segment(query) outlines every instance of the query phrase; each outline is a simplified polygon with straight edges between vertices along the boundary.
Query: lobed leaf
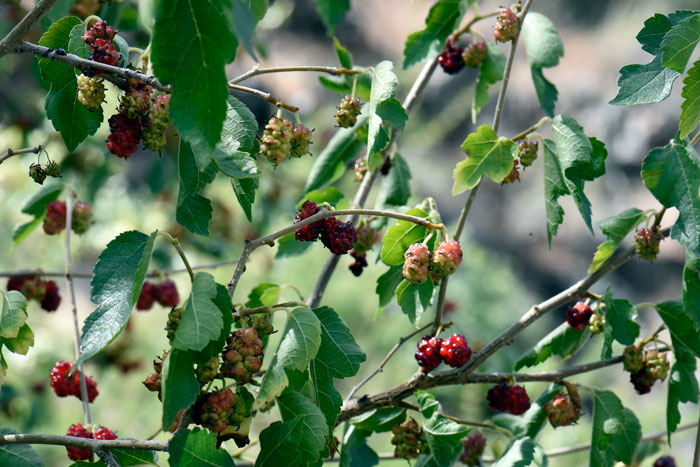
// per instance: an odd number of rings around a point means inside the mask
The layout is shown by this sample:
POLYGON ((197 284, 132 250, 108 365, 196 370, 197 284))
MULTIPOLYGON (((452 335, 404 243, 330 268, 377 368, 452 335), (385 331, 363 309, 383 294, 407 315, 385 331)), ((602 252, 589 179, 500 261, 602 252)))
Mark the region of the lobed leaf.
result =
POLYGON ((605 317, 606 327, 610 325, 612 332, 612 336, 616 341, 625 346, 632 345, 640 333, 640 326, 637 322, 638 315, 636 310, 629 301, 622 299, 613 299, 610 286, 609 285, 605 295, 605 317))
POLYGON ((602 231, 606 235, 607 240, 598 246, 592 262, 587 272, 590 274, 599 268, 602 263, 610 257, 624 239, 633 229, 647 218, 643 211, 636 208, 630 208, 616 215, 602 220, 597 224, 602 231))
POLYGON ((485 174, 497 183, 502 182, 505 177, 509 175, 513 168, 513 161, 517 152, 517 146, 513 141, 498 137, 491 127, 485 124, 479 127, 475 133, 470 134, 462 144, 462 149, 467 155, 466 159, 458 163, 453 172, 454 185, 452 191, 453 196, 461 193, 478 185, 485 174))
POLYGON ((679 128, 679 137, 684 140, 690 133, 694 131, 700 121, 700 60, 697 60, 688 71, 687 75, 683 81, 684 85, 680 96, 684 99, 681 105, 681 112, 679 118, 680 123, 679 128))
POLYGON ((514 369, 515 372, 524 367, 531 367, 543 362, 553 355, 559 356, 565 360, 571 357, 586 341, 590 335, 590 331, 587 327, 582 330, 578 331, 573 328, 565 321, 542 339, 529 351, 516 362, 514 369))
POLYGON ((326 437, 329 430, 324 414, 311 400, 299 392, 286 391, 276 399, 284 423, 302 419, 296 426, 293 436, 298 438, 297 450, 300 452, 301 456, 299 465, 309 465, 319 461, 322 450, 328 449, 326 437))
POLYGON ((222 449, 217 447, 217 436, 213 433, 196 427, 191 430, 187 429, 174 436, 168 443, 169 463, 171 467, 197 466, 200 467, 234 467, 234 462, 229 453, 222 449))
MULTIPOLYGON (((412 222, 400 220, 387 230, 382 241, 381 256, 382 262, 389 266, 395 266, 402 265, 404 261, 404 253, 411 244, 422 241, 427 236, 427 230, 426 228, 412 222)), ((428 219, 428 214, 417 207, 406 212, 405 214, 424 218, 428 219)))
POLYGON ((662 66, 680 73, 684 72, 688 61, 700 39, 700 15, 696 14, 683 19, 673 26, 665 35, 660 45, 661 49, 662 66))
POLYGON ((462 447, 462 439, 469 433, 469 427, 449 419, 438 412, 438 402, 433 395, 423 391, 417 391, 416 396, 421 412, 425 419, 423 427, 430 449, 430 453, 431 461, 439 465, 451 465, 456 459, 462 447))
POLYGON ((591 467, 606 466, 612 466, 615 461, 621 461, 627 464, 631 463, 637 445, 641 438, 641 426, 637 418, 632 411, 623 407, 622 403, 616 395, 609 391, 596 390, 594 394, 593 425, 590 458, 591 467))
POLYGON ((27 302, 23 294, 15 290, 6 292, 0 291, 0 338, 12 338, 16 337, 25 323, 28 316, 27 311, 27 302))

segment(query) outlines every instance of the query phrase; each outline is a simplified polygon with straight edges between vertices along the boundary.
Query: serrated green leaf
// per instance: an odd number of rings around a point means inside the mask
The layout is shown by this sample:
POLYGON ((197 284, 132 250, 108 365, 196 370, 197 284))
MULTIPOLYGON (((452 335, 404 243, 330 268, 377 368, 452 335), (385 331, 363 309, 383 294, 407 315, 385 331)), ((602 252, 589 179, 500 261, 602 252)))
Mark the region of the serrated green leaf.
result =
POLYGON ((580 331, 576 330, 564 322, 542 339, 528 352, 515 363, 514 372, 524 367, 531 367, 545 361, 553 355, 559 356, 565 360, 572 356, 586 341, 590 335, 590 331, 587 327, 580 331))
POLYGON ((697 357, 700 357, 700 335, 696 334, 694 323, 692 319, 686 312, 680 299, 679 299, 664 302, 656 306, 657 311, 668 329, 672 339, 673 346, 676 351, 681 348, 693 354, 697 357))
POLYGON ((280 287, 276 284, 268 282, 263 282, 250 291, 248 296, 248 300, 246 303, 246 308, 255 308, 265 306, 271 306, 277 303, 281 291, 280 287))
POLYGON ((661 57, 656 57, 650 63, 642 65, 638 64, 626 65, 620 69, 620 76, 617 83, 619 88, 618 94, 608 103, 614 105, 636 105, 656 103, 664 100, 670 95, 673 84, 680 74, 661 65, 661 57))
POLYGON ((161 81, 172 85, 169 113, 181 137, 192 144, 198 151, 211 154, 219 141, 226 114, 226 103, 228 96, 227 79, 224 67, 234 59, 238 41, 234 34, 233 9, 231 0, 212 0, 205 2, 189 0, 168 0, 157 3, 152 45, 152 61, 154 73, 161 81))
POLYGON ((252 207, 254 203, 256 190, 259 186, 259 179, 255 178, 237 179, 231 179, 231 184, 237 199, 249 222, 252 222, 252 207))
POLYGON ((253 10, 253 6, 249 0, 232 0, 233 6, 233 24, 235 35, 244 47, 247 53, 257 62, 260 62, 255 53, 253 42, 255 31, 255 27, 258 21, 253 10))
POLYGON ((679 118, 680 124, 679 126, 680 138, 685 139, 697 126, 700 121, 700 60, 697 60, 689 70, 687 75, 683 81, 684 85, 680 96, 684 99, 681 105, 681 112, 679 118))
POLYGON ((425 419, 423 429, 430 447, 431 455, 434 461, 439 465, 451 465, 457 457, 462 446, 461 441, 470 430, 466 425, 457 423, 438 412, 439 403, 432 394, 422 391, 416 391, 416 397, 421 413, 425 419))
MULTIPOLYGON (((68 45, 66 48, 67 52, 72 53, 84 59, 88 59, 88 44, 82 40, 82 36, 86 33, 87 26, 82 22, 75 25, 70 31, 68 45)), ((73 71, 77 74, 80 72, 76 69, 73 71)))
POLYGON ((399 284, 403 281, 402 268, 401 266, 394 266, 389 269, 377 279, 376 292, 379 298, 379 305, 376 317, 386 305, 388 305, 394 297, 395 291, 399 284))
POLYGON ((0 291, 0 338, 13 338, 17 336, 20 330, 25 323, 27 318, 27 302, 23 294, 15 290, 6 292, 0 291))
POLYGON ((372 410, 350 419, 350 423, 358 429, 370 432, 378 433, 383 432, 390 431, 394 425, 401 423, 406 420, 406 409, 398 407, 386 407, 372 410))
MULTIPOLYGON (((102 122, 103 116, 101 109, 90 111, 77 100, 77 85, 76 76, 72 67, 67 64, 47 59, 39 59, 39 67, 43 79, 49 82, 51 86, 46 99, 45 108, 47 116, 56 130, 60 133, 69 152, 73 152, 84 139, 96 132, 102 122)), ((70 34, 73 28, 81 24, 81 20, 74 16, 67 16, 54 23, 39 41, 40 45, 54 49, 58 48, 69 49, 70 34)))
POLYGON ((300 441, 297 448, 301 453, 300 465, 309 465, 318 461, 322 450, 327 446, 326 436, 330 429, 326 423, 324 415, 318 407, 309 399, 302 394, 297 392, 286 391, 276 399, 283 421, 288 422, 295 420, 301 415, 301 422, 295 431, 295 436, 300 437, 300 441))
POLYGON ((351 425, 346 431, 344 436, 340 454, 339 467, 370 467, 379 464, 379 458, 376 452, 368 446, 366 441, 371 432, 359 429, 351 425))
POLYGON ((24 204, 21 209, 21 212, 29 215, 38 216, 45 214, 48 204, 56 200, 60 195, 65 185, 62 183, 55 183, 57 184, 48 185, 43 187, 28 200, 24 204))
POLYGON ((290 233, 281 237, 277 241, 278 249, 274 259, 279 259, 299 256, 310 250, 313 246, 315 242, 301 242, 295 239, 294 233, 290 233))
POLYGON ((523 21, 522 32, 524 36, 524 43, 529 61, 531 67, 542 68, 554 67, 559 63, 559 59, 564 56, 564 47, 556 29, 551 20, 544 15, 536 12, 530 12, 523 21))
POLYGON ((496 460, 492 467, 528 467, 534 459, 535 443, 529 436, 515 439, 509 443, 502 455, 496 460))
POLYGON ((260 441, 261 451, 255 463, 255 467, 278 467, 282 465, 292 466, 301 464, 302 455, 300 451, 300 446, 302 440, 298 433, 301 429, 304 419, 304 415, 299 415, 294 418, 283 423, 278 421, 271 424, 260 433, 260 441))
MULTIPOLYGON (((404 253, 411 244, 422 241, 427 236, 427 229, 414 223, 406 221, 400 220, 396 224, 389 227, 382 241, 381 258, 382 262, 389 266, 395 266, 402 265, 404 261, 404 253)), ((413 208, 404 214, 428 218, 428 214, 417 208, 413 208)))
POLYGON ((376 113, 384 122, 388 122, 395 126, 400 130, 404 130, 408 118, 408 114, 399 101, 395 98, 391 98, 382 102, 377 106, 376 113))
POLYGON ((608 259, 617 248, 625 237, 641 222, 647 218, 643 211, 636 208, 631 208, 625 210, 618 214, 602 220, 597 224, 602 231, 606 235, 607 240, 598 246, 592 262, 588 270, 589 274, 597 270, 604 261, 608 259))
POLYGON ((323 307, 312 310, 320 321, 321 341, 317 356, 314 361, 318 364, 327 366, 329 374, 334 378, 338 379, 354 376, 359 369, 361 363, 366 360, 366 356, 354 339, 349 329, 334 310, 328 307, 323 307))
POLYGON ((686 18, 697 13, 690 11, 678 11, 669 15, 668 17, 662 14, 656 14, 644 21, 644 26, 636 37, 637 41, 642 45, 642 49, 653 55, 661 55, 661 44, 668 31, 676 24, 686 18))
POLYGON ((397 302, 401 308, 402 312, 407 315, 412 325, 417 328, 421 318, 424 312, 431 304, 434 291, 434 285, 429 277, 428 280, 422 284, 413 284, 406 280, 402 281, 396 290, 397 302))
POLYGON ((636 415, 624 407, 618 397, 613 392, 597 390, 594 394, 594 403, 592 441, 590 456, 590 466, 595 467, 602 466, 611 467, 615 461, 621 461, 627 464, 631 463, 636 447, 641 438, 641 427, 636 415))
POLYGON ((260 390, 253 406, 254 410, 264 405, 280 394, 289 385, 289 380, 285 370, 290 369, 302 371, 307 368, 311 360, 315 358, 321 343, 321 325, 315 314, 307 308, 298 307, 289 312, 287 322, 279 345, 273 357, 267 372, 263 378, 260 390))
POLYGON ((671 433, 675 432, 681 420, 681 415, 677 405, 680 403, 685 403, 689 402, 698 403, 698 393, 699 389, 697 379, 695 375, 696 367, 696 360, 694 356, 682 347, 674 348, 674 353, 675 361, 669 373, 669 379, 667 403, 667 423, 668 441, 670 446, 671 433))
POLYGON ((679 216, 671 230, 671 237, 689 248, 696 254, 700 254, 700 198, 698 194, 700 190, 700 160, 694 148, 685 140, 675 139, 666 146, 653 149, 645 158, 642 165, 642 177, 646 186, 662 205, 668 208, 675 207, 679 210, 679 216))
POLYGON ((19 330, 15 337, 2 339, 2 344, 9 350, 14 353, 22 355, 26 355, 29 349, 34 346, 34 333, 26 322, 19 330))
POLYGON ((411 194, 411 189, 410 185, 411 175, 410 169, 404 158, 400 154, 396 153, 392 160, 392 168, 388 175, 383 182, 378 196, 377 205, 382 206, 388 205, 401 206, 406 204, 411 194))
POLYGON ((555 109, 555 105, 558 98, 558 92, 555 86, 544 77, 541 68, 531 67, 531 73, 537 96, 540 103, 541 107, 547 116, 553 117, 555 109))
POLYGON ((163 407, 162 422, 164 427, 169 427, 175 419, 179 411, 187 409, 190 405, 194 403, 200 392, 200 387, 194 372, 194 353, 182 351, 178 349, 171 349, 163 363, 161 383, 161 391, 163 398, 163 407))
POLYGON ((99 306, 84 321, 81 337, 81 354, 75 365, 77 366, 107 346, 123 329, 138 298, 147 272, 157 231, 149 235, 136 231, 128 231, 119 235, 107 245, 100 255, 94 269, 91 284, 91 301, 99 306))
POLYGON ((442 48, 446 39, 454 30, 466 13, 469 7, 476 0, 439 0, 431 9, 425 21, 426 26, 423 30, 410 34, 405 43, 403 68, 406 69, 422 62, 428 58, 437 55, 442 48))
POLYGON ((662 66, 678 72, 683 73, 690 57, 697 44, 700 40, 700 15, 696 14, 688 17, 682 20, 672 27, 665 35, 661 44, 661 50, 662 66))
POLYGON ((184 307, 184 313, 176 331, 172 347, 185 351, 189 350, 200 351, 206 347, 209 343, 219 337, 224 324, 222 312, 213 301, 217 295, 217 287, 212 275, 205 272, 196 272, 192 284, 192 292, 184 307))
POLYGON ((525 436, 535 439, 547 420, 547 414, 544 408, 545 404, 551 400, 555 394, 560 393, 562 390, 559 385, 552 383, 540 393, 536 399, 531 402, 531 406, 524 414, 517 416, 506 413, 500 413, 491 418, 495 425, 505 428, 511 432, 515 438, 525 436))
POLYGON ((304 191, 308 192, 319 189, 328 184, 332 183, 341 177, 347 169, 346 166, 347 162, 354 159, 362 148, 362 144, 356 137, 356 130, 366 124, 368 116, 365 112, 359 116, 356 124, 350 128, 342 128, 337 130, 333 135, 331 139, 319 155, 315 157, 314 163, 309 173, 304 191))
POLYGON ((611 325, 613 338, 621 344, 626 345, 632 345, 637 337, 639 337, 640 327, 636 320, 638 315, 636 310, 629 301, 622 299, 613 299, 611 291, 611 286, 609 286, 605 295, 605 311, 606 327, 611 325))
POLYGON ((350 9, 350 0, 316 0, 316 5, 322 20, 329 34, 332 34, 336 26, 341 23, 345 15, 350 9))
MULTIPOLYGON (((151 451, 131 449, 114 449, 110 451, 115 457, 120 466, 124 467, 133 466, 153 465, 158 466, 157 457, 155 451, 151 451)), ((102 461, 100 464, 105 465, 102 461)))
MULTIPOLYGON (((259 146, 257 135, 258 126, 255 117, 246 105, 231 95, 227 101, 226 118, 224 122, 220 140, 217 144, 212 156, 213 161, 221 172, 230 177, 237 178, 245 178, 256 177, 260 175, 255 159, 259 146)), ((238 3, 243 0, 234 0, 238 3)))
POLYGON ((378 114, 378 110, 383 103, 391 99, 395 96, 396 88, 398 84, 398 79, 393 71, 393 65, 391 61, 382 61, 374 68, 368 114, 368 150, 370 154, 378 153, 382 148, 378 138, 379 130, 383 120, 381 116, 378 114))
POLYGON ((210 201, 198 193, 207 185, 212 182, 216 174, 216 167, 212 164, 203 166, 194 153, 190 144, 182 138, 179 145, 178 163, 178 171, 180 183, 176 211, 176 220, 191 232, 200 235, 209 235, 209 223, 211 219, 213 210, 210 201))
POLYGON ((214 433, 196 427, 192 430, 186 429, 174 436, 168 443, 169 463, 170 467, 234 467, 234 462, 229 454, 224 450, 217 447, 217 435, 214 433))
POLYGON ((513 161, 517 152, 517 145, 512 141, 498 136, 489 125, 484 124, 479 127, 475 133, 471 133, 462 144, 462 149, 467 155, 466 159, 458 163, 453 173, 454 184, 452 191, 453 196, 461 193, 478 185, 485 174, 496 183, 500 183, 513 170, 513 161))
POLYGON ((487 44, 487 55, 479 67, 471 113, 472 117, 472 123, 476 123, 477 117, 483 108, 488 102, 489 97, 488 92, 488 87, 502 80, 505 69, 506 57, 502 50, 496 44, 487 44))
MULTIPOLYGON (((28 445, 16 444, 18 445, 6 445, 0 446, 0 465, 3 465, 15 467, 43 467, 45 464, 40 455, 28 445)), ((17 432, 10 428, 2 426, 4 427, 0 427, 0 435, 5 435, 16 434, 17 432)))
POLYGON ((696 329, 700 328, 700 258, 689 250, 687 250, 683 276, 683 284, 682 289, 683 301, 685 313, 691 317, 695 324, 696 329))

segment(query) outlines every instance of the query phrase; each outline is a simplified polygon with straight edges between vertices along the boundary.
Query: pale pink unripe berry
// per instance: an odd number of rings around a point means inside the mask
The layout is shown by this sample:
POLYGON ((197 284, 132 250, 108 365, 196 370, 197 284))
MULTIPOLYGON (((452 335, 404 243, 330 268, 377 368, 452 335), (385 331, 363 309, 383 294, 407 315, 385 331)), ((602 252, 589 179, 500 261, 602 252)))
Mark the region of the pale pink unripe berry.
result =
POLYGON ((430 259, 430 252, 426 244, 420 243, 413 243, 407 250, 404 255, 405 260, 403 267, 403 277, 410 282, 416 284, 423 284, 427 279, 429 271, 430 259))
POLYGON ((459 243, 455 241, 448 241, 440 244, 436 249, 433 255, 431 265, 432 271, 439 276, 445 276, 453 274, 462 261, 463 254, 459 243))

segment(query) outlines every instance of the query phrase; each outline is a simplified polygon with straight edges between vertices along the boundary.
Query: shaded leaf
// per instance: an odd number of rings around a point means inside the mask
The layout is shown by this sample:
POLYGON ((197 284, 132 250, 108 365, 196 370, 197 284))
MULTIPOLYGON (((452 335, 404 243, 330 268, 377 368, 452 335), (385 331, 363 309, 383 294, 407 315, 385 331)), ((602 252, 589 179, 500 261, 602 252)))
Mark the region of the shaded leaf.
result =
POLYGON ((402 206, 406 204, 411 194, 411 189, 410 185, 411 175, 410 169, 404 158, 400 154, 396 153, 392 160, 392 168, 388 175, 383 182, 378 197, 377 204, 380 206, 387 205, 402 206))
POLYGON ((422 391, 416 391, 416 396, 422 415, 426 418, 423 425, 423 429, 430 447, 430 454, 434 461, 438 465, 451 465, 456 459, 462 447, 462 439, 469 433, 469 427, 449 419, 438 412, 438 402, 432 394, 422 391))
POLYGON ((184 430, 173 437, 168 443, 169 463, 170 467, 232 467, 235 465, 230 455, 224 450, 217 447, 217 439, 216 434, 196 427, 191 430, 184 430))
POLYGON ((544 113, 551 118, 554 116, 555 106, 558 96, 558 92, 555 86, 544 77, 541 68, 533 67, 531 69, 531 73, 537 96, 544 113))
POLYGON ((327 445, 326 438, 329 428, 321 411, 311 400, 299 392, 286 391, 276 399, 283 422, 291 422, 301 417, 301 422, 296 425, 294 436, 299 438, 297 449, 301 454, 300 465, 309 465, 319 460, 321 452, 327 445))
MULTIPOLYGON (((422 241, 427 236, 427 229, 412 222, 401 220, 391 226, 387 231, 382 241, 381 256, 382 262, 389 266, 395 266, 402 265, 404 261, 403 255, 411 244, 422 241)), ((406 212, 405 214, 424 218, 428 219, 428 214, 417 207, 406 212)))
MULTIPOLYGON (((258 20, 253 3, 248 0, 232 0, 233 6, 233 29, 236 36, 243 46, 248 54, 257 62, 259 61, 255 53, 253 42, 255 31, 255 27, 258 20)), ((263 16, 267 5, 264 5, 263 16)))
POLYGON ((636 310, 629 301, 622 299, 613 299, 610 286, 609 285, 605 295, 605 317, 606 327, 611 326, 613 338, 621 344, 626 346, 632 345, 640 333, 640 325, 636 322, 638 315, 636 310))
POLYGON ((211 201, 199 194, 208 184, 212 182, 216 174, 216 167, 208 161, 206 167, 195 155, 190 144, 181 137, 178 156, 178 174, 180 183, 176 208, 176 220, 191 232, 201 235, 209 235, 208 225, 211 219, 213 210, 211 205, 211 201))
POLYGON ((527 437, 523 437, 515 439, 509 443, 502 455, 491 465, 494 467, 526 467, 530 465, 533 460, 536 443, 531 438, 527 437))
POLYGON ((319 11, 321 18, 327 29, 329 34, 332 34, 336 26, 341 23, 345 15, 350 9, 350 0, 316 0, 316 6, 319 11))
POLYGON ((590 331, 587 327, 582 330, 578 331, 573 328, 565 321, 542 339, 529 351, 516 362, 514 369, 516 371, 524 367, 531 367, 543 362, 553 355, 559 356, 565 360, 572 356, 586 341, 590 335, 590 331))
POLYGON ((179 410, 184 410, 194 403, 200 392, 200 387, 194 371, 194 354, 176 349, 171 349, 163 363, 161 385, 161 390, 163 397, 163 410, 162 419, 163 427, 169 427, 175 419, 179 410))
POLYGON ((402 281, 396 290, 397 302, 401 308, 402 312, 407 315, 412 325, 417 328, 423 314, 431 304, 434 291, 434 285, 429 277, 428 280, 422 284, 413 284, 406 280, 402 281))
POLYGON ((681 420, 681 415, 677 405, 680 403, 685 403, 689 402, 698 403, 698 393, 699 389, 697 379, 695 375, 696 369, 696 361, 695 356, 682 347, 676 348, 674 345, 674 353, 675 361, 669 372, 669 379, 666 416, 667 420, 668 443, 671 444, 671 435, 677 428, 681 420))
POLYGON ((402 273, 402 266, 394 266, 389 269, 377 279, 376 292, 379 298, 379 307, 377 312, 377 316, 384 307, 390 303, 394 296, 396 288, 401 284, 404 279, 402 273))
POLYGON ((647 218, 643 211, 636 208, 630 208, 616 215, 602 220, 597 224, 602 231, 606 235, 607 240, 598 246, 592 262, 588 270, 589 274, 597 270, 602 263, 610 257, 620 244, 625 237, 638 225, 647 218))
POLYGON ((282 465, 292 466, 301 464, 302 454, 299 447, 302 441, 299 433, 303 424, 304 416, 300 414, 294 418, 283 423, 278 421, 271 424, 260 433, 260 444, 261 450, 255 463, 255 467, 278 467, 282 465))
POLYGON ((359 429, 351 425, 345 433, 344 440, 341 449, 339 463, 339 467, 370 467, 379 464, 379 458, 376 452, 369 447, 366 442, 367 438, 371 433, 367 431, 359 429))
POLYGON ((696 329, 700 328, 700 258, 689 250, 687 250, 685 265, 683 275, 683 301, 685 313, 690 316, 694 322, 696 329))
POLYGON ((231 184, 237 199, 249 222, 252 222, 252 209, 255 199, 255 193, 259 185, 259 178, 235 179, 231 179, 231 184))
POLYGON ((29 349, 34 346, 34 333, 26 322, 19 330, 15 336, 11 338, 6 338, 2 339, 2 343, 9 351, 22 355, 26 355, 29 349))
POLYGON ((627 464, 631 463, 636 447, 641 438, 641 427, 636 415, 624 407, 618 397, 613 392, 597 390, 594 394, 592 444, 590 454, 590 465, 594 467, 601 466, 612 466, 615 461, 621 461, 627 464))
MULTIPOLYGON (((16 444, 18 445, 4 445, 0 446, 0 465, 3 465, 15 467, 43 467, 45 464, 40 455, 28 445, 16 444)), ((10 428, 4 426, 0 428, 0 435, 16 434, 17 432, 10 428)))
POLYGON ((303 242, 296 240, 294 233, 290 233, 281 237, 277 241, 278 249, 274 259, 286 258, 298 256, 303 254, 310 250, 313 246, 315 242, 303 242))
POLYGON ((698 59, 688 71, 687 75, 683 81, 684 85, 680 96, 684 99, 681 105, 681 112, 679 118, 680 124, 679 126, 680 138, 685 139, 690 133, 694 131, 700 121, 700 61, 698 59))
POLYGON ((218 339, 224 324, 222 312, 213 301, 217 296, 217 286, 212 275, 205 272, 197 272, 193 278, 191 294, 184 307, 184 311, 174 337, 173 347, 182 350, 202 351, 211 341, 218 339))
POLYGON ((383 432, 390 431, 394 425, 401 423, 406 420, 406 409, 398 407, 386 407, 372 410, 352 418, 349 422, 358 429, 370 432, 378 433, 383 432))
POLYGON ((674 349, 676 352, 681 348, 693 354, 697 357, 700 357, 700 336, 695 331, 694 323, 688 314, 684 311, 681 299, 676 299, 658 304, 656 307, 657 311, 670 332, 674 349))
POLYGON ((310 201, 318 204, 327 203, 337 208, 341 205, 345 197, 342 192, 332 185, 323 190, 316 190, 306 193, 302 200, 297 203, 296 209, 300 210, 305 201, 310 201))
POLYGON ((506 58, 502 50, 496 44, 487 44, 487 55, 484 60, 480 65, 476 83, 475 93, 472 105, 472 122, 475 123, 478 115, 483 108, 488 102, 489 97, 488 92, 488 87, 502 80, 505 69, 506 58))

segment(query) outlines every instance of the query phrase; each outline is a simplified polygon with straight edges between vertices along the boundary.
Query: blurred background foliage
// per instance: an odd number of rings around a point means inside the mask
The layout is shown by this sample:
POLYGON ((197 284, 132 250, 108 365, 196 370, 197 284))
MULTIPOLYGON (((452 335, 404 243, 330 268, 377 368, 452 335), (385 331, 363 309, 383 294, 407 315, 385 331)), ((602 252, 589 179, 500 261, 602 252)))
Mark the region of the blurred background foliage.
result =
MULTIPOLYGON (((180 239, 193 265, 229 262, 211 271, 220 283, 228 283, 245 239, 263 235, 290 224, 314 158, 287 161, 275 170, 261 160, 263 175, 253 210, 253 224, 247 221, 227 180, 220 176, 205 192, 215 205, 210 238, 190 234, 175 222, 177 136, 173 132, 161 155, 142 149, 125 162, 106 151, 107 123, 70 155, 43 112, 45 89, 33 56, 11 54, 0 59, 0 152, 41 144, 63 166, 63 182, 73 185, 79 198, 94 205, 94 224, 86 235, 73 240, 74 272, 90 272, 106 243, 125 230, 166 230, 180 239)), ((587 186, 595 222, 630 207, 645 209, 660 207, 643 186, 639 173, 641 161, 650 148, 672 139, 677 127, 681 85, 661 104, 631 108, 610 106, 620 66, 647 60, 634 38, 647 16, 698 6, 694 1, 589 0, 537 1, 532 8, 550 17, 564 40, 565 56, 546 76, 560 89, 556 113, 573 115, 590 134, 607 143, 607 176, 587 186)), ((450 283, 448 295, 453 331, 464 334, 473 350, 486 343, 536 303, 556 293, 583 277, 602 235, 591 236, 569 200, 563 202, 567 215, 550 249, 546 240, 541 162, 523 172, 520 183, 502 186, 485 182, 470 215, 463 241, 464 264, 450 283)), ((454 77, 437 70, 399 140, 399 151, 412 168, 413 205, 433 196, 447 225, 453 227, 466 196, 450 196, 452 168, 465 157, 459 145, 480 124, 492 121, 494 97, 473 125, 469 114, 476 72, 468 68, 454 77)), ((129 327, 106 351, 87 363, 87 374, 97 380, 100 395, 92 406, 93 419, 125 437, 147 438, 159 428, 160 402, 140 384, 154 359, 168 346, 163 328, 168 310, 156 306, 150 312, 133 312, 129 327)), ((63 279, 57 278, 64 301, 56 313, 47 314, 32 302, 29 319, 37 341, 26 357, 9 354, 9 373, 0 393, 0 422, 21 432, 64 433, 67 426, 83 419, 78 399, 57 399, 48 385, 49 371, 57 360, 74 360, 72 323, 63 279)), ((403 44, 407 35, 421 29, 432 2, 425 0, 352 0, 352 10, 334 33, 359 65, 370 66, 386 58, 393 61, 400 80, 399 97, 404 97, 420 68, 401 70, 403 44)), ((375 282, 386 268, 373 262, 379 248, 369 253, 370 267, 357 279, 346 269, 352 258, 342 258, 323 301, 341 314, 369 358, 356 377, 337 382, 342 395, 372 370, 400 336, 411 333, 411 325, 394 304, 377 317, 375 282)), ((274 0, 256 32, 256 45, 265 66, 336 65, 333 46, 311 0, 274 0)), ((63 272, 63 237, 46 237, 39 228, 20 247, 12 248, 13 226, 28 220, 19 207, 40 188, 26 174, 35 154, 11 158, 0 167, 0 271, 35 269, 63 272)), ((306 72, 259 76, 244 84, 262 89, 301 109, 300 118, 314 133, 313 154, 318 154, 335 131, 333 115, 340 96, 322 87, 317 76, 306 72)), ((654 264, 632 260, 593 290, 600 294, 610 282, 615 296, 637 303, 666 301, 680 294, 684 248, 667 240, 654 264)), ((238 288, 237 304, 261 281, 294 285, 307 297, 329 253, 319 243, 302 256, 275 260, 276 248, 256 251, 238 288)), ((581 383, 614 390, 640 418, 644 433, 665 429, 666 384, 656 384, 650 395, 638 396, 619 365, 575 378, 581 383)), ((530 126, 542 116, 530 78, 525 51, 518 49, 500 134, 510 136, 530 126)), ((149 37, 138 22, 154 0, 105 3, 97 14, 120 30, 132 46, 146 48, 149 37)), ((485 402, 486 386, 443 387, 434 391, 448 414, 480 421, 491 415, 485 402)), ((564 320, 564 308, 538 322, 485 364, 484 371, 510 371, 516 359, 564 320)), ((376 392, 402 382, 415 371, 415 338, 400 349, 387 368, 360 391, 376 392)), ((590 399, 586 399, 585 415, 577 426, 544 430, 539 439, 545 450, 590 440, 590 399)), ((4 36, 34 2, 9 0, 0 3, 0 36, 4 36)), ((679 465, 690 465, 694 432, 675 434, 673 448, 661 444, 661 451, 673 453, 679 465)), ((601 337, 594 337, 589 346, 565 363, 552 359, 536 369, 549 370, 598 359, 601 337)), ((151 268, 159 271, 182 267, 173 249, 158 242, 151 268)), ((274 112, 273 106, 248 95, 236 95, 249 106, 262 126, 274 112)), ((77 279, 78 307, 81 320, 96 308, 89 300, 89 280, 77 279)), ((63 448, 37 446, 49 465, 68 465, 63 448)), ((247 70, 255 63, 241 48, 229 71, 230 78, 247 70)), ((549 460, 552 466, 585 465, 587 452, 549 460)), ((351 169, 336 185, 350 199, 358 186, 351 169)), ((647 335, 660 323, 653 311, 641 310, 642 335, 647 335)), ((254 419, 251 440, 278 414, 275 409, 254 419)), ((61 0, 41 25, 45 30, 73 1, 61 0)), ((387 434, 369 440, 378 453, 392 451, 387 434)), ((487 431, 488 451, 503 449, 507 440, 487 431)), ((173 274, 183 300, 190 291, 186 274, 173 274)), ((682 406, 683 422, 696 420, 696 407, 682 406)), ((492 21, 478 22, 476 30, 490 38, 492 21)), ((116 90, 109 91, 105 109, 117 108, 116 90)), ((483 13, 497 9, 500 2, 478 2, 483 13)), ((542 383, 526 385, 533 399, 545 387, 542 383)), ((670 225, 677 213, 669 212, 663 225, 670 225)), ((29 39, 36 42, 42 33, 36 28, 29 39)), ((283 316, 275 317, 275 328, 283 327, 283 316)), ((282 298, 294 299, 294 292, 287 288, 282 298)))

